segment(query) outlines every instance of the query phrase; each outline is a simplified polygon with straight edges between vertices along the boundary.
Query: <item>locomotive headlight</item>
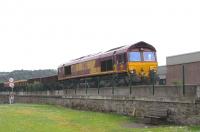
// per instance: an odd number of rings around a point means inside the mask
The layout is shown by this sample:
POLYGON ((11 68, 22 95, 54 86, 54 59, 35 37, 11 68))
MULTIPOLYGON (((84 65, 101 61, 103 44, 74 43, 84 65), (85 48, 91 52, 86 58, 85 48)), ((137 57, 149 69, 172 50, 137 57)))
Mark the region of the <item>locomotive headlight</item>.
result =
POLYGON ((153 70, 156 71, 156 67, 154 66, 150 66, 150 70, 153 71, 153 70))
POLYGON ((143 67, 142 69, 141 67, 141 76, 144 76, 145 74, 143 67))
POLYGON ((141 75, 144 76, 145 74, 144 70, 143 72, 142 70, 141 75))
POLYGON ((130 70, 131 75, 132 74, 135 74, 137 72, 134 70, 130 70))

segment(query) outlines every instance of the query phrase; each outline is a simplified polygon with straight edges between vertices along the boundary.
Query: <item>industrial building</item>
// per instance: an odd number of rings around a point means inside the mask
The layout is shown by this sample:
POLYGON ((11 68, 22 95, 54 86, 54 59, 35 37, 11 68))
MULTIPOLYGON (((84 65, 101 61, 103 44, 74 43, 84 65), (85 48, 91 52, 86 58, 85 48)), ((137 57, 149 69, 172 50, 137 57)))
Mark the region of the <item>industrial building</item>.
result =
POLYGON ((183 83, 184 80, 185 84, 200 84, 200 52, 194 52, 192 53, 183 54, 179 55, 171 56, 167 57, 167 72, 166 77, 167 83, 168 85, 175 84, 179 84, 183 83))

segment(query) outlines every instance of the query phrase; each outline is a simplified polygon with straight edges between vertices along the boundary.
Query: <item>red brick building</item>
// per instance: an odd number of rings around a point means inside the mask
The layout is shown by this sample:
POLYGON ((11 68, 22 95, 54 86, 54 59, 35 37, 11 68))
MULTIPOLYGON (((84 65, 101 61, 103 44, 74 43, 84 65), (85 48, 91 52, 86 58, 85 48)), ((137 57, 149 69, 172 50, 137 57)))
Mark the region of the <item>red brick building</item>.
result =
POLYGON ((179 55, 167 57, 167 73, 166 77, 167 79, 167 83, 168 85, 173 84, 182 84, 183 80, 183 74, 185 79, 185 84, 200 84, 200 52, 193 52, 195 53, 191 53, 179 55), (184 72, 183 70, 184 67, 184 72))

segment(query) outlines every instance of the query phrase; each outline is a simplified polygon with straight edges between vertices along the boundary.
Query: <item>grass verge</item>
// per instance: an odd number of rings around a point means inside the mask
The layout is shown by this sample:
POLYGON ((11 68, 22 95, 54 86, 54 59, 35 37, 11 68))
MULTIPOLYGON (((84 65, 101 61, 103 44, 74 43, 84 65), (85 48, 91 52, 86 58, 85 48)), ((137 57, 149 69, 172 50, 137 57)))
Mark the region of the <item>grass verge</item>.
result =
POLYGON ((49 105, 25 104, 14 104, 12 105, 0 105, 0 131, 3 132, 161 132, 159 131, 166 132, 186 132, 190 131, 195 132, 200 131, 200 126, 195 126, 191 127, 187 126, 158 126, 150 128, 133 128, 127 127, 123 124, 132 124, 137 125, 134 120, 130 117, 113 114, 100 113, 96 112, 81 111, 69 109, 62 107, 55 106, 49 105))

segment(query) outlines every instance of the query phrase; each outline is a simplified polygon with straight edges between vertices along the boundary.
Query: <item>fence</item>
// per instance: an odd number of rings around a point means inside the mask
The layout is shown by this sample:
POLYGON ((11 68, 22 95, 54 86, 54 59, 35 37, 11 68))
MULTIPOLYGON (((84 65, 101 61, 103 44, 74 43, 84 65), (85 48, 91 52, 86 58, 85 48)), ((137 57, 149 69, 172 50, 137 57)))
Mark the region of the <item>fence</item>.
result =
MULTIPOLYGON (((169 98, 173 99, 182 97, 193 98, 198 98, 200 94, 200 89, 198 86, 194 85, 186 85, 185 88, 185 93, 183 96, 182 87, 172 86, 166 86, 162 85, 158 86, 158 85, 154 87, 154 93, 153 91, 153 87, 149 87, 148 85, 141 85, 139 86, 135 86, 131 87, 131 91, 132 91, 130 94, 130 87, 118 87, 114 88, 114 93, 112 87, 96 88, 82 88, 72 89, 74 88, 60 90, 56 90, 36 91, 21 91, 15 92, 15 94, 20 95, 27 95, 46 96, 97 96, 95 97, 102 96, 113 96, 132 97, 143 97, 141 98, 152 97, 166 98, 170 99, 169 98)), ((9 94, 8 90, 7 92, 0 92, 0 94, 9 94)))
MULTIPOLYGON (((73 90, 75 94, 78 92, 82 91, 84 88, 85 93, 86 93, 92 89, 96 88, 98 94, 100 94, 100 89, 110 89, 110 90, 113 96, 117 90, 118 89, 122 87, 126 87, 127 88, 122 90, 126 91, 126 93, 131 95, 133 87, 137 86, 136 87, 141 85, 142 84, 134 81, 134 76, 126 77, 118 77, 114 75, 104 78, 96 77, 92 78, 80 79, 81 80, 76 79, 72 80, 74 79, 69 80, 44 83, 37 83, 39 82, 27 84, 26 86, 19 86, 14 88, 14 92, 28 92, 41 91, 45 91, 60 90, 71 91, 73 90)), ((155 87, 156 79, 155 73, 151 74, 151 76, 152 79, 150 84, 150 81, 148 86, 151 91, 154 96, 154 91, 155 87)), ((10 88, 3 88, 5 89, 0 89, 2 91, 9 91, 10 88)))

